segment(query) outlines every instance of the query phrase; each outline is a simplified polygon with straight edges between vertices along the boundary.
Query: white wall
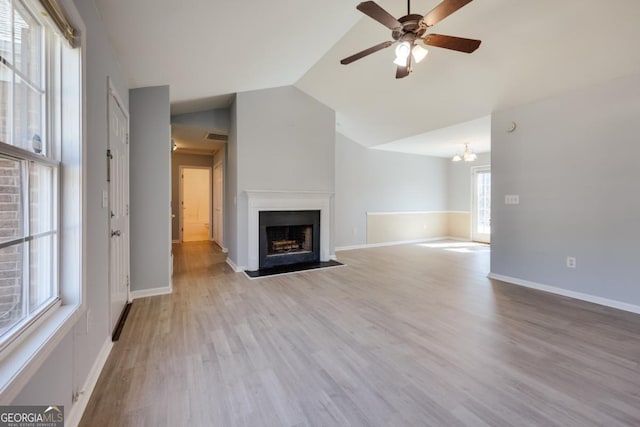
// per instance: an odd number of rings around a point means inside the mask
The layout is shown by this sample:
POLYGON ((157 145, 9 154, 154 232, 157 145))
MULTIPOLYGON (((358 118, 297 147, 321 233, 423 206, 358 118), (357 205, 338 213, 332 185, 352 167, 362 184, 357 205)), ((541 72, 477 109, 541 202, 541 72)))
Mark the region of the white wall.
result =
POLYGON ((335 167, 335 225, 335 243, 336 247, 366 244, 366 212, 439 211, 447 211, 447 181, 449 160, 435 157, 406 154, 365 148, 338 132, 336 136, 335 167))
POLYGON ((638 272, 640 229, 640 194, 638 190, 640 149, 640 76, 637 75, 495 113, 492 119, 492 211, 493 221, 491 269, 493 273, 640 306, 640 290, 638 272), (519 194, 520 204, 504 206, 505 194, 519 194), (577 269, 566 268, 566 256, 577 257, 577 269), (518 124, 514 133, 504 132, 511 120, 518 124))
POLYGON ((227 190, 237 198, 236 219, 235 230, 231 230, 236 245, 229 243, 230 257, 237 265, 246 266, 247 258, 247 203, 246 190, 305 191, 334 192, 335 115, 334 111, 292 86, 239 93, 231 110, 232 131, 229 140, 228 174, 235 175, 237 183, 227 182, 227 190))
POLYGON ((130 150, 131 172, 130 200, 131 258, 131 291, 166 288, 170 286, 171 256, 171 143, 169 86, 158 86, 130 90, 130 150))
MULTIPOLYGON (((128 106, 128 87, 126 77, 121 70, 111 46, 99 14, 92 0, 76 0, 75 4, 84 24, 74 21, 78 27, 86 27, 83 34, 87 41, 83 53, 85 63, 84 72, 85 101, 84 106, 86 117, 85 130, 86 140, 83 145, 84 154, 86 158, 85 171, 86 222, 83 227, 87 263, 84 267, 86 280, 86 301, 87 313, 80 318, 73 331, 65 337, 14 401, 13 404, 47 404, 55 402, 64 405, 66 414, 72 410, 71 396, 74 391, 81 390, 100 351, 110 338, 109 317, 108 254, 109 241, 107 212, 102 206, 102 192, 107 190, 106 176, 107 122, 107 77, 111 78, 124 103, 128 106)), ((74 5, 73 1, 65 0, 64 4, 70 9, 74 5)))

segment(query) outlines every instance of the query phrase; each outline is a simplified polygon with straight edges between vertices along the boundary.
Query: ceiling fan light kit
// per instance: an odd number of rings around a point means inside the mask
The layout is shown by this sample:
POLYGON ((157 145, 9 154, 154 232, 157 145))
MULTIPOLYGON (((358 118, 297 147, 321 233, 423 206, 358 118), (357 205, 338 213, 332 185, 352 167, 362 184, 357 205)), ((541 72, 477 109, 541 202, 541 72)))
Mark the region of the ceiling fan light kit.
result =
POLYGON ((408 76, 412 70, 412 63, 419 63, 426 57, 428 50, 417 44, 420 40, 423 44, 472 54, 480 45, 482 41, 478 40, 435 34, 426 34, 428 29, 473 0, 444 0, 424 16, 410 13, 410 0, 407 1, 408 8, 407 15, 396 19, 374 1, 366 1, 359 4, 357 9, 392 30, 392 41, 387 41, 357 53, 341 60, 341 64, 346 65, 392 45, 398 43, 395 51, 396 57, 393 62, 397 65, 396 78, 402 78, 408 76))

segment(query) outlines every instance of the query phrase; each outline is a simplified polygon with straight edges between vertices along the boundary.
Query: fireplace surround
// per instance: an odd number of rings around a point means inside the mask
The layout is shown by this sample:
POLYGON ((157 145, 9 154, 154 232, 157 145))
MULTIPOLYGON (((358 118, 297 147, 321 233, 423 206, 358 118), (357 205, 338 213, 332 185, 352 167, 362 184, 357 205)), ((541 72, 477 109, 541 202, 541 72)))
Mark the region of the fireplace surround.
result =
MULTIPOLYGON (((260 267, 260 227, 259 223, 260 212, 267 211, 319 211, 320 221, 319 231, 316 240, 319 246, 318 251, 320 262, 328 262, 331 257, 330 239, 332 226, 331 217, 331 204, 333 193, 306 191, 281 191, 259 190, 247 190, 248 221, 247 226, 247 270, 256 272, 260 267)), ((280 239, 284 241, 293 239, 280 239)))

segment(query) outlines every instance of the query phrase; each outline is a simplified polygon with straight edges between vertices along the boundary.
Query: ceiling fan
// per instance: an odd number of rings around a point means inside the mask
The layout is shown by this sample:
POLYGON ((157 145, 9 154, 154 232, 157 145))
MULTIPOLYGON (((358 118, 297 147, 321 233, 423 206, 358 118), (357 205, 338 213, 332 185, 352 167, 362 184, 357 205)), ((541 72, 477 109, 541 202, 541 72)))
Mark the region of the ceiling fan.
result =
POLYGON ((395 64, 397 65, 396 78, 402 78, 408 76, 412 70, 412 61, 419 62, 426 56, 428 51, 416 43, 420 41, 426 45, 433 46, 468 53, 474 52, 480 45, 481 41, 477 40, 437 34, 426 34, 427 30, 473 0, 444 0, 424 16, 410 13, 410 0, 407 0, 407 15, 396 19, 374 1, 366 1, 359 4, 357 9, 392 30, 392 41, 386 41, 357 53, 341 60, 341 64, 346 65, 385 48, 397 43, 395 64))

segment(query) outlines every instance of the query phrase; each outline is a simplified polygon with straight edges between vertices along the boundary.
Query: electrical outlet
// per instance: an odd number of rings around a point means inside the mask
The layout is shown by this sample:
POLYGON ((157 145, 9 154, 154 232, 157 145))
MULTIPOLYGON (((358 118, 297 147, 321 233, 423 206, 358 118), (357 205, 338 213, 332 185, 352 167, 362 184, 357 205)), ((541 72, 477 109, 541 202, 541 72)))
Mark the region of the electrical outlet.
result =
POLYGON ((566 264, 567 268, 571 268, 574 269, 576 268, 576 259, 577 258, 568 256, 566 259, 566 264))

